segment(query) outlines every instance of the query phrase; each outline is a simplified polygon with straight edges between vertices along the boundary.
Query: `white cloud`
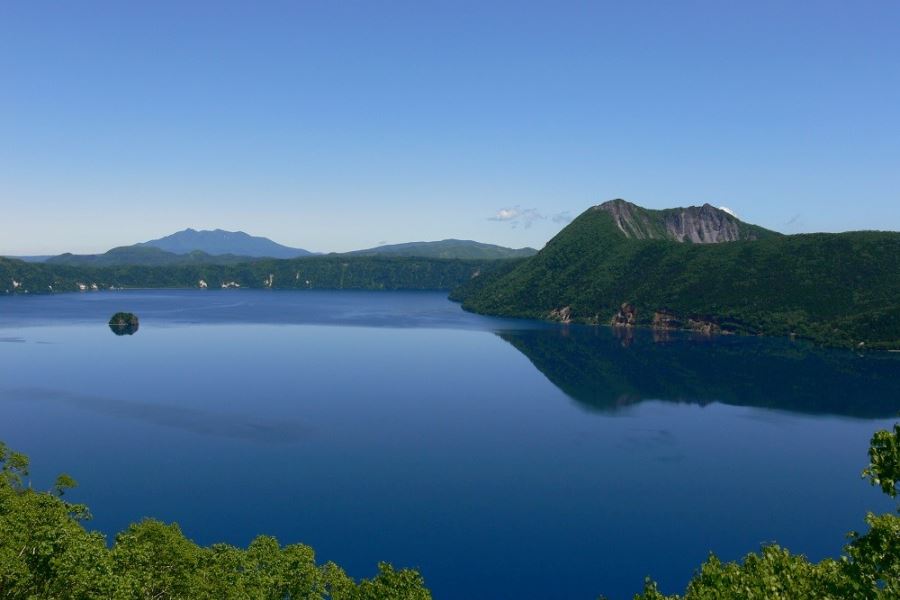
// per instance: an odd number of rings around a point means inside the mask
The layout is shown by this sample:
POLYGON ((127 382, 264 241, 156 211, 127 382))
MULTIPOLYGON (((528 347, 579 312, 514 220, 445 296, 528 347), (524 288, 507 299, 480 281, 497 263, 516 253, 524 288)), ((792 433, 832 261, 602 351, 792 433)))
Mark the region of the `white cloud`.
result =
POLYGON ((516 219, 520 213, 519 209, 515 208, 503 208, 498 211, 495 216, 489 218, 490 220, 503 221, 507 221, 516 219))
POLYGON ((488 218, 490 220, 510 223, 514 229, 520 225, 527 229, 537 220, 543 220, 547 218, 536 209, 532 208, 526 208, 516 205, 516 206, 499 209, 495 215, 488 218))
POLYGON ((734 217, 738 218, 738 216, 735 211, 728 207, 724 206, 719 206, 718 208, 734 217))

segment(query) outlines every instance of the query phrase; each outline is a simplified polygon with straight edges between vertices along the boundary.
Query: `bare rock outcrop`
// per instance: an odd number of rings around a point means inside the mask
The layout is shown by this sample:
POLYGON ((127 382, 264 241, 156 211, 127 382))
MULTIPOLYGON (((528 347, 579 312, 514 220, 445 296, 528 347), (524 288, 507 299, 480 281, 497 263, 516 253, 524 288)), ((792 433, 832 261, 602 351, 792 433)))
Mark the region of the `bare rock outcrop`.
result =
POLYGON ((614 327, 634 327, 637 323, 637 312, 634 305, 626 302, 622 304, 620 308, 611 320, 610 324, 614 327))
POLYGON ((681 242, 706 244, 758 239, 757 231, 761 228, 753 228, 744 224, 731 213, 708 204, 662 210, 645 209, 626 201, 618 199, 604 203, 594 208, 607 212, 612 216, 617 227, 626 237, 634 239, 665 239, 681 242))
POLYGON ((683 321, 672 312, 665 309, 661 309, 656 311, 655 311, 652 322, 652 329, 659 331, 670 331, 680 329, 684 326, 683 321))
POLYGON ((554 309, 549 312, 548 317, 549 320, 556 321, 561 323, 568 324, 572 322, 572 311, 570 306, 565 306, 565 307, 554 309))
POLYGON ((716 334, 721 332, 721 327, 716 323, 710 319, 696 318, 689 318, 687 324, 687 329, 706 335, 716 334))

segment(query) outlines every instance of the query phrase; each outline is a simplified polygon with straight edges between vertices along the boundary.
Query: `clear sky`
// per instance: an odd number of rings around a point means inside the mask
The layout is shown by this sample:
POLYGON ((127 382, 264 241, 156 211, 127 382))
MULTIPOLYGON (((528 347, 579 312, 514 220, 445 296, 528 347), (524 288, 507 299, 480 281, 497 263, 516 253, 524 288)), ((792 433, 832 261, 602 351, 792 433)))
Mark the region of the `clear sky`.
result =
POLYGON ((24 0, 0 2, 0 254, 92 252, 161 236, 186 227, 237 229, 315 251, 338 251, 396 242, 459 237, 514 246, 542 246, 570 218, 592 205, 618 196, 652 208, 708 203, 730 207, 745 220, 786 232, 875 228, 900 230, 900 1, 604 2, 395 1, 247 2, 50 2, 24 0))

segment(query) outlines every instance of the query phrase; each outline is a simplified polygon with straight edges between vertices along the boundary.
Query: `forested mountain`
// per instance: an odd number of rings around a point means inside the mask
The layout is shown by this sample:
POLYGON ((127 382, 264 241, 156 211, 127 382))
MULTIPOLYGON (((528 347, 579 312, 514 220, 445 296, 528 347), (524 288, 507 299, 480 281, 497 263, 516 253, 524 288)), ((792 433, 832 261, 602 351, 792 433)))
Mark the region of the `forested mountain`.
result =
POLYGON ((486 277, 474 279, 451 294, 467 309, 481 313, 624 326, 649 326, 660 330, 685 328, 701 331, 800 336, 834 344, 900 348, 900 233, 871 231, 834 234, 781 235, 740 221, 728 213, 711 207, 652 212, 618 200, 588 209, 552 239, 537 255, 486 277), (691 224, 675 228, 676 215, 695 215, 691 224), (725 243, 685 243, 699 239, 725 243))
POLYGON ((346 253, 352 255, 367 255, 410 256, 428 258, 488 259, 523 258, 536 254, 537 250, 528 247, 517 249, 510 248, 468 240, 449 239, 439 241, 427 242, 415 242, 386 245, 346 253))
POLYGON ((234 264, 254 261, 253 257, 230 254, 212 255, 196 250, 183 254, 178 254, 150 246, 143 246, 138 245, 113 248, 105 253, 94 255, 76 255, 67 253, 44 260, 45 264, 94 267, 138 265, 147 266, 182 265, 199 264, 234 264))
MULTIPOLYGON (((77 255, 69 253, 48 257, 19 257, 27 262, 44 262, 77 266, 113 266, 136 265, 151 266, 193 264, 235 264, 265 258, 289 259, 316 255, 306 250, 286 247, 265 238, 252 236, 242 232, 215 231, 199 231, 188 229, 166 237, 134 245, 117 247, 101 254, 77 255)), ((468 240, 447 239, 433 242, 415 242, 386 245, 361 250, 331 254, 346 256, 373 256, 484 260, 489 259, 523 258, 536 254, 537 250, 530 248, 515 249, 468 240)))

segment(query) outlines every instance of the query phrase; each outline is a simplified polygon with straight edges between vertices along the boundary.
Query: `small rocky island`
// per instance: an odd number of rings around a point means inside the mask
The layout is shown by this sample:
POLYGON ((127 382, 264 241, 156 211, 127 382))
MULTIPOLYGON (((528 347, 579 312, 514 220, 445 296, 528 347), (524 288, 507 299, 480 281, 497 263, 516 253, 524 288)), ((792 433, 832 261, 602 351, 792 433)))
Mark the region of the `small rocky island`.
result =
POLYGON ((136 314, 125 312, 117 312, 109 319, 109 326, 112 332, 118 335, 132 335, 138 331, 139 327, 139 320, 136 314))

